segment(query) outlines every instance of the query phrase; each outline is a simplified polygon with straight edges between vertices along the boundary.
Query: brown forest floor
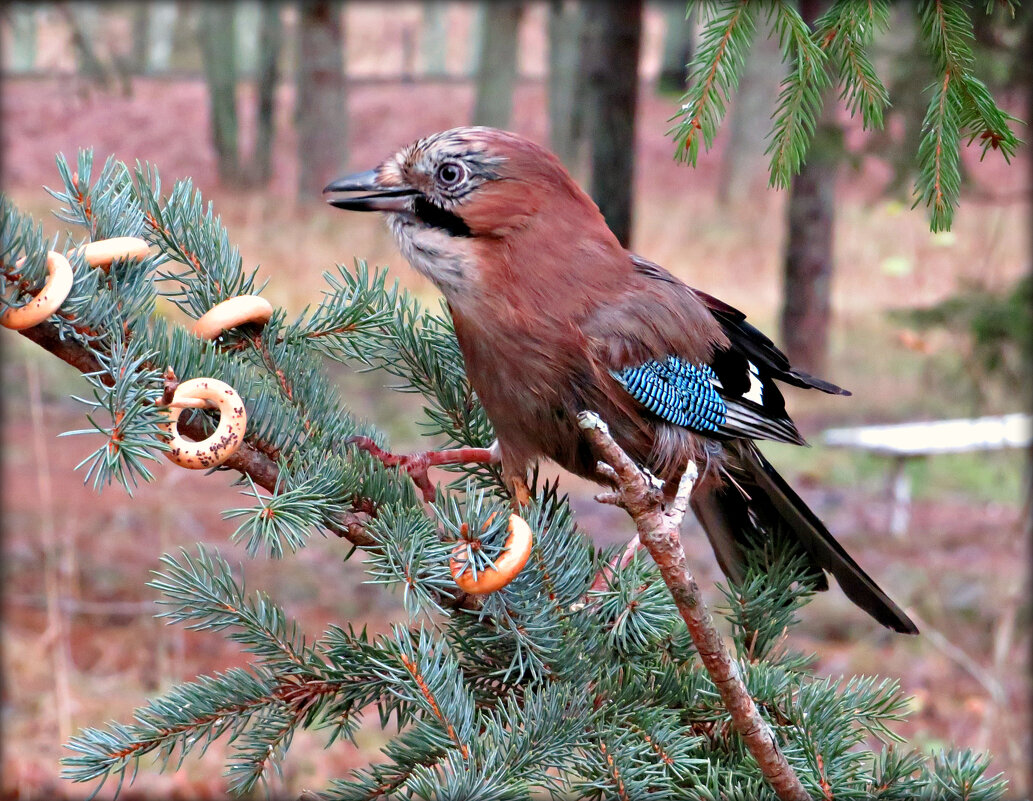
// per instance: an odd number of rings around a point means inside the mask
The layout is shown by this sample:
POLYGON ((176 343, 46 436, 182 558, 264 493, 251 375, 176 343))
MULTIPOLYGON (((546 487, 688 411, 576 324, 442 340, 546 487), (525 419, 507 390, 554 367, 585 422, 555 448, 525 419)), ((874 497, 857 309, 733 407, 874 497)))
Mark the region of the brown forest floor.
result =
MULTIPOLYGON (((84 393, 82 382, 11 335, 5 337, 2 499, 4 508, 3 796, 27 798, 83 797, 87 791, 56 778, 66 729, 128 719, 133 708, 179 680, 245 663, 245 656, 219 636, 167 628, 136 607, 154 598, 144 585, 160 554, 201 541, 215 543, 233 561, 246 561, 242 549, 227 543, 234 526, 219 513, 242 502, 226 477, 194 475, 159 464, 156 483, 139 488, 132 499, 116 488, 97 496, 73 468, 96 444, 86 439, 54 440, 59 432, 85 426, 82 411, 67 395, 84 393), (67 639, 46 618, 43 563, 48 530, 56 542, 75 612, 64 619, 67 639), (30 410, 31 370, 40 371, 40 420, 30 410), (55 657, 64 653, 66 670, 55 672, 55 657), (123 609, 90 606, 97 602, 127 604, 123 609)), ((1029 678, 1028 534, 1019 497, 961 491, 934 481, 915 501, 910 535, 898 542, 884 533, 887 511, 880 464, 859 482, 834 481, 819 448, 785 470, 850 551, 902 605, 920 616, 921 638, 893 637, 856 611, 835 588, 807 607, 791 645, 816 654, 815 671, 832 676, 868 673, 896 677, 914 701, 913 714, 896 730, 917 747, 961 746, 990 749, 1017 796, 1027 793, 1029 678)), ((292 199, 295 176, 290 89, 280 96, 277 175, 270 194, 247 196, 218 189, 206 133, 206 99, 201 82, 137 81, 132 98, 78 91, 74 80, 7 80, 2 97, 5 189, 21 207, 43 217, 51 207, 39 185, 57 183, 53 154, 92 144, 99 154, 154 161, 166 182, 189 175, 215 202, 248 264, 262 263, 271 299, 296 311, 317 296, 320 271, 358 255, 387 266, 419 293, 432 300, 432 289, 408 272, 379 226, 292 199)), ((952 236, 931 237, 922 214, 879 196, 886 166, 873 160, 841 181, 837 245, 835 379, 856 390, 851 400, 790 396, 803 431, 813 439, 825 425, 958 413, 959 399, 932 395, 951 383, 928 366, 934 359, 901 346, 883 311, 937 300, 971 279, 999 286, 1028 268, 1024 230, 1029 208, 1020 203, 966 202, 952 236)), ((751 202, 726 210, 714 204, 720 149, 696 170, 672 166, 666 119, 675 101, 644 91, 638 145, 636 249, 746 311, 765 327, 774 330, 783 195, 758 189, 751 202)), ((316 539, 301 553, 278 562, 247 561, 248 586, 268 591, 314 636, 330 622, 350 622, 380 630, 401 617, 398 598, 363 583, 358 560, 344 564, 340 541, 316 539)), ((468 86, 443 84, 356 85, 351 96, 350 166, 364 169, 416 135, 466 122, 472 97, 468 86)), ((383 738, 372 720, 358 741, 321 751, 319 735, 300 734, 275 789, 292 794, 374 759, 383 738)), ((416 445, 414 399, 385 393, 378 378, 341 375, 357 410, 390 430, 399 449, 416 445)), ((203 761, 189 759, 183 772, 162 776, 145 766, 133 791, 147 797, 191 798, 217 796, 222 768, 218 744, 203 761)), ((593 504, 588 486, 566 478, 583 526, 604 542, 623 541, 632 533, 622 514, 593 504)), ((543 141, 546 135, 540 83, 519 86, 513 128, 543 141)), ((1022 158, 1011 171, 992 159, 974 171, 980 186, 1013 198, 1029 173, 1022 158)), ((684 540, 706 588, 717 578, 712 555, 695 527, 684 540)))

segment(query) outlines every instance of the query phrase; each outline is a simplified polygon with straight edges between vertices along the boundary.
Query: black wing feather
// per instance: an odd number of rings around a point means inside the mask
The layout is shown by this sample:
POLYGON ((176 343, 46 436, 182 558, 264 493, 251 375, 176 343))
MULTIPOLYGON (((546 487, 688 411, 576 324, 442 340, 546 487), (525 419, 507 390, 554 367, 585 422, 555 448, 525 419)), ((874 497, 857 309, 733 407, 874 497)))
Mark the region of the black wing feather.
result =
POLYGON ((765 334, 747 321, 744 313, 724 302, 698 289, 692 289, 720 323, 733 348, 760 367, 765 368, 773 378, 798 387, 816 389, 830 394, 851 395, 849 391, 834 384, 791 367, 788 358, 765 334))

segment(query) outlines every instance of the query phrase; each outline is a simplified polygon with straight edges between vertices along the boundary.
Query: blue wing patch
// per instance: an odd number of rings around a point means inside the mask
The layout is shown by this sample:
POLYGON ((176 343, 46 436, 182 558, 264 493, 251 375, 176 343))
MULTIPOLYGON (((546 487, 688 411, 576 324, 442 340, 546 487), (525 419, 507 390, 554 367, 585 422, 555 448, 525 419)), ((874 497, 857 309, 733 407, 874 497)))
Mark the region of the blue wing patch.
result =
POLYGON ((727 417, 727 406, 714 384, 719 381, 709 365, 694 365, 672 356, 662 362, 653 361, 612 373, 631 395, 651 411, 669 422, 699 431, 718 432, 727 417))

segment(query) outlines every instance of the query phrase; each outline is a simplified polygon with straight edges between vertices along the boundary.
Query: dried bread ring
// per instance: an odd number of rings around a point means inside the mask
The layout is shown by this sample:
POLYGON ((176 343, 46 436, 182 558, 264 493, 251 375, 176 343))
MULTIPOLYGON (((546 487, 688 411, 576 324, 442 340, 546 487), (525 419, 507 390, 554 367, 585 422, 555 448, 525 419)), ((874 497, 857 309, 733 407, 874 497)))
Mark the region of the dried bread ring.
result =
POLYGON ((508 527, 509 533, 502 554, 494 561, 495 567, 478 571, 476 578, 465 557, 467 542, 461 541, 453 548, 450 567, 453 578, 459 588, 469 594, 479 595, 494 592, 508 585, 521 571, 529 558, 533 542, 532 531, 524 519, 518 515, 510 514, 508 527))
POLYGON ((237 392, 228 384, 213 378, 195 378, 180 383, 174 392, 172 401, 169 405, 169 422, 161 427, 170 432, 168 440, 171 447, 166 456, 176 464, 188 469, 208 469, 220 465, 236 452, 243 440, 246 428, 247 416, 243 402, 237 392), (198 405, 193 401, 211 401, 219 408, 220 418, 216 431, 207 439, 197 442, 185 440, 179 435, 176 425, 184 407, 198 405))
POLYGON ((149 254, 149 244, 143 239, 136 237, 115 237, 88 243, 75 250, 69 251, 69 256, 76 252, 81 253, 86 262, 92 267, 109 268, 112 262, 117 259, 141 260, 149 254))
MULTIPOLYGON (((70 293, 74 278, 72 269, 66 257, 55 251, 48 251, 47 256, 48 279, 41 290, 27 303, 19 307, 7 308, 0 317, 0 324, 10 329, 21 330, 37 325, 58 310, 70 293)), ((15 265, 20 266, 25 260, 21 259, 15 265)))
POLYGON ((241 295, 226 300, 216 305, 197 320, 191 330, 193 334, 204 339, 214 340, 224 331, 246 323, 266 324, 272 315, 273 307, 266 299, 256 295, 241 295))

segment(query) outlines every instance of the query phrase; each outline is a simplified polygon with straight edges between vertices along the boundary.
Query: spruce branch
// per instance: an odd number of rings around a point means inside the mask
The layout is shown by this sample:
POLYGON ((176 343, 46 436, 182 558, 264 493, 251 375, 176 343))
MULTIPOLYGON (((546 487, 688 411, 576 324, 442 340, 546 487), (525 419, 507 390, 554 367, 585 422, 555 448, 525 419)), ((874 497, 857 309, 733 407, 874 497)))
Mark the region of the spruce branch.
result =
POLYGON ((919 148, 920 171, 916 183, 916 205, 922 201, 931 209, 930 226, 933 231, 949 230, 960 195, 960 139, 967 134, 970 144, 978 138, 982 144, 984 158, 989 149, 999 150, 1008 161, 1020 143, 1008 124, 1016 119, 999 108, 984 84, 972 74, 974 31, 964 4, 939 0, 924 0, 918 7, 919 26, 922 40, 938 71, 923 126, 924 132, 919 148))
POLYGON ((162 199, 160 176, 150 165, 138 165, 136 171, 136 188, 144 219, 146 238, 161 249, 171 262, 189 266, 186 271, 161 273, 163 280, 177 284, 161 293, 194 318, 199 317, 218 303, 236 295, 259 293, 264 286, 256 286, 257 269, 245 272, 239 250, 231 243, 228 232, 214 213, 211 201, 205 206, 200 191, 195 189, 189 179, 176 181, 168 198, 162 199))
MULTIPOLYGON (((824 94, 834 83, 840 88, 839 96, 852 116, 860 114, 863 129, 884 128, 884 112, 891 100, 866 50, 876 34, 887 26, 890 5, 884 0, 835 0, 810 28, 793 3, 783 0, 763 4, 737 0, 713 3, 703 25, 700 42, 690 67, 689 87, 672 119, 678 122, 668 132, 676 143, 675 158, 696 165, 700 148, 709 150, 736 88, 753 33, 755 15, 763 8, 774 19, 783 61, 790 67, 781 84, 769 138, 769 184, 775 188, 788 188, 810 149, 823 108, 824 94)), ((915 205, 924 204, 929 208, 931 231, 949 230, 960 197, 960 143, 979 144, 982 158, 992 150, 999 151, 1008 163, 1021 142, 1011 127, 1018 120, 998 106, 987 86, 974 74, 973 25, 967 4, 948 0, 924 0, 916 6, 921 38, 937 76, 929 90, 930 96, 917 155, 918 175, 915 186, 915 205)), ((1014 16, 1017 2, 986 2, 987 15, 1002 5, 1014 16)))
POLYGON ((366 566, 373 584, 401 584, 403 605, 411 618, 423 613, 444 612, 440 604, 443 600, 452 598, 457 589, 448 569, 448 546, 431 520, 419 507, 394 505, 381 508, 366 529, 378 547, 369 548, 366 566))
POLYGON ((62 190, 45 187, 46 191, 65 206, 54 213, 62 221, 87 228, 91 241, 117 236, 140 236, 143 232, 143 214, 134 195, 131 176, 126 166, 112 156, 108 157, 95 182, 91 183, 93 172, 92 152, 82 149, 78 155, 76 168, 72 170, 63 154, 56 158, 58 172, 64 185, 62 190))
POLYGON ((830 82, 826 67, 826 53, 815 43, 811 30, 794 5, 781 0, 774 7, 775 25, 781 49, 791 61, 790 70, 782 82, 777 101, 770 143, 766 152, 770 153, 770 184, 776 188, 788 188, 793 178, 799 171, 812 138, 823 105, 823 92, 830 82))
POLYGON ((91 413, 86 415, 93 428, 64 432, 61 436, 101 433, 106 439, 97 450, 77 465, 77 469, 87 464, 86 481, 95 473, 94 488, 99 488, 102 482, 116 479, 132 494, 130 482, 136 487, 139 477, 148 482, 154 479, 145 462, 157 459, 153 447, 142 447, 140 442, 157 439, 161 433, 160 426, 167 417, 154 406, 152 399, 161 381, 160 372, 146 366, 153 354, 138 342, 126 342, 122 336, 116 335, 109 354, 97 353, 99 370, 84 374, 93 391, 94 399, 74 398, 96 410, 105 409, 111 422, 110 426, 98 421, 91 413), (104 381, 106 377, 127 374, 136 375, 134 382, 104 381))
POLYGON ((865 50, 871 43, 877 31, 886 29, 889 19, 889 8, 887 2, 871 2, 867 0, 835 0, 829 9, 815 24, 815 38, 835 61, 842 90, 840 96, 852 115, 860 113, 864 130, 883 128, 883 111, 889 104, 889 96, 865 50))
POLYGON ((136 712, 136 724, 113 724, 107 729, 86 728, 70 740, 68 747, 79 756, 65 758, 62 776, 77 783, 102 779, 97 791, 109 775, 119 775, 119 790, 129 769, 133 767, 133 776, 142 756, 157 751, 164 770, 178 751, 177 765, 197 745, 202 753, 217 739, 227 734, 240 736, 249 724, 266 714, 288 713, 299 717, 307 714, 314 704, 339 692, 346 681, 308 677, 300 679, 290 676, 257 675, 252 670, 233 669, 175 688, 164 698, 154 700, 136 712))
POLYGON ((747 52, 755 30, 756 4, 745 0, 729 3, 722 15, 714 5, 709 10, 711 17, 703 29, 703 37, 689 66, 690 88, 683 98, 681 107, 672 119, 679 123, 668 132, 674 134, 677 149, 675 157, 696 166, 701 143, 705 150, 709 150, 725 113, 731 95, 737 87, 747 52))
POLYGON ((86 728, 67 746, 79 755, 63 759, 65 777, 80 783, 119 775, 119 789, 130 767, 136 768, 143 756, 156 751, 163 771, 178 752, 178 763, 196 748, 202 755, 215 740, 228 735, 236 751, 228 766, 231 790, 247 793, 262 777, 266 768, 281 759, 296 728, 323 725, 332 730, 331 742, 342 734, 351 737, 357 727, 354 713, 370 703, 381 702, 383 714, 401 710, 399 699, 391 699, 390 689, 368 665, 392 658, 394 651, 339 629, 330 631, 314 645, 308 646, 294 623, 262 592, 249 597, 223 557, 200 546, 196 557, 183 550, 178 558, 166 554, 161 560, 164 568, 150 584, 165 597, 158 602, 170 608, 160 616, 198 630, 229 630, 229 639, 239 642, 259 658, 245 669, 234 669, 179 686, 135 712, 134 725, 111 724, 107 729, 86 728))
POLYGON ((160 560, 163 568, 148 585, 165 596, 158 603, 167 608, 157 616, 173 623, 187 623, 187 629, 216 631, 231 629, 227 639, 244 644, 246 652, 260 655, 264 665, 289 673, 299 669, 310 671, 313 657, 295 623, 288 621, 284 611, 261 592, 249 598, 242 582, 234 579, 230 566, 223 557, 203 546, 199 546, 196 558, 181 548, 179 559, 166 553, 160 560))
POLYGON ((750 547, 745 549, 745 573, 741 582, 720 582, 717 587, 725 597, 725 604, 717 609, 732 623, 737 656, 754 664, 761 661, 777 661, 780 665, 797 664, 801 666, 809 661, 805 656, 780 651, 777 660, 773 659, 775 651, 783 646, 788 631, 797 621, 796 613, 814 594, 814 586, 808 575, 810 571, 807 557, 798 544, 785 538, 746 534, 750 547))
POLYGON ((692 637, 700 658, 717 688, 737 730, 771 786, 782 801, 809 801, 810 796, 783 754, 768 724, 761 716, 741 677, 740 670, 727 651, 708 611, 700 590, 688 568, 678 533, 696 476, 694 465, 690 463, 670 509, 666 509, 654 485, 611 437, 605 423, 594 413, 584 412, 579 415, 579 424, 596 456, 615 471, 619 484, 616 490, 623 506, 634 520, 640 541, 650 552, 692 637))
POLYGON ((396 626, 393 639, 394 661, 381 663, 377 672, 396 695, 408 703, 421 709, 426 716, 436 721, 441 730, 435 738, 438 746, 444 749, 456 748, 464 759, 469 759, 471 740, 474 733, 475 706, 473 697, 465 686, 455 657, 443 643, 433 641, 430 634, 422 627, 415 633, 396 626))

